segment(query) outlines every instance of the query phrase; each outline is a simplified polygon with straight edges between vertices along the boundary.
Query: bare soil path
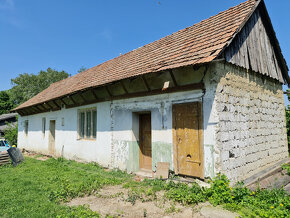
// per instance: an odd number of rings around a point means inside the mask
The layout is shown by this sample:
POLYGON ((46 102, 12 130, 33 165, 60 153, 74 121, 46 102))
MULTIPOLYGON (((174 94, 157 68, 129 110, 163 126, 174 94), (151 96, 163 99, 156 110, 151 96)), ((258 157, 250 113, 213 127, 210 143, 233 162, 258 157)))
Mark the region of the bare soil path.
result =
POLYGON ((99 212, 104 218, 107 214, 114 217, 132 217, 136 218, 147 217, 167 218, 176 217, 184 218, 193 217, 197 218, 202 217, 222 217, 229 218, 238 216, 238 214, 229 212, 222 209, 218 207, 214 208, 209 203, 199 204, 194 207, 190 207, 186 206, 166 200, 164 196, 164 192, 158 192, 155 197, 142 198, 134 199, 134 196, 131 196, 129 190, 124 188, 120 185, 121 186, 110 186, 106 187, 99 192, 94 195, 78 198, 74 199, 66 204, 69 206, 88 205, 91 210, 99 212))

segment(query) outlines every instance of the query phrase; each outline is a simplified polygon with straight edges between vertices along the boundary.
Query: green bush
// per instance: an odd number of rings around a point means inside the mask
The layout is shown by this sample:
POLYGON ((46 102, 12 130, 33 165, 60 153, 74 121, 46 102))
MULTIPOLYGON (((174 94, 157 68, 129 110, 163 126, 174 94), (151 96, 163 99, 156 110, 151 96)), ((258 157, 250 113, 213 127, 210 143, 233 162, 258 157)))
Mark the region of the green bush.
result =
POLYGON ((153 194, 158 191, 163 190, 165 191, 165 197, 171 200, 187 205, 192 205, 207 201, 214 205, 221 205, 227 209, 238 212, 244 217, 289 217, 290 211, 290 196, 283 189, 265 190, 260 190, 260 189, 253 191, 244 186, 242 182, 237 183, 235 186, 231 187, 229 181, 225 175, 218 174, 211 182, 211 188, 201 188, 198 184, 194 183, 190 184, 178 183, 172 181, 166 182, 162 180, 145 180, 141 183, 135 182, 128 182, 123 187, 130 188, 136 192, 143 192, 149 188, 153 194))
POLYGON ((16 124, 10 123, 6 123, 7 127, 4 130, 5 139, 8 141, 11 146, 13 145, 17 145, 18 129, 18 122, 17 120, 16 124))

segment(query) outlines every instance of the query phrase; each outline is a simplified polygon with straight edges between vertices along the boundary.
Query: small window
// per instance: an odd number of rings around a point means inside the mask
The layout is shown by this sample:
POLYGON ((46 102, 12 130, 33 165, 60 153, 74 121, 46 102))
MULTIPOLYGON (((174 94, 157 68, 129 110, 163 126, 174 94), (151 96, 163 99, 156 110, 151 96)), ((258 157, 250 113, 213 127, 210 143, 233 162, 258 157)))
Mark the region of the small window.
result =
POLYGON ((24 130, 26 136, 28 133, 28 127, 29 123, 28 120, 25 120, 24 123, 24 130))
POLYGON ((80 110, 79 109, 78 118, 79 116, 78 125, 78 134, 80 139, 94 139, 96 138, 96 134, 97 128, 96 130, 97 113, 95 108, 90 109, 80 110))
POLYGON ((45 136, 46 126, 46 118, 44 118, 46 117, 42 118, 42 130, 43 138, 45 136))

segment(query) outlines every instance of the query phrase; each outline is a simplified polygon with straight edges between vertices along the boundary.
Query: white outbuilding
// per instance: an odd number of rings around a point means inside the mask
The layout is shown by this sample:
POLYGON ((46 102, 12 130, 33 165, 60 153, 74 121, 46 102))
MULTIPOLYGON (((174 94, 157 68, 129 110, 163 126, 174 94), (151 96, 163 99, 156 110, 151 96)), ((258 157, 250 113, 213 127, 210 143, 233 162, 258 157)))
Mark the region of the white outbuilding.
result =
POLYGON ((201 178, 212 177, 219 172, 226 174, 233 181, 243 180, 268 167, 284 161, 288 156, 285 114, 282 85, 289 83, 288 68, 284 59, 263 0, 249 0, 201 22, 73 76, 53 84, 45 90, 13 110, 19 113, 18 147, 37 152, 76 160, 93 161, 110 168, 117 168, 131 172, 143 171, 148 172, 155 171, 157 162, 167 162, 176 174, 201 178))

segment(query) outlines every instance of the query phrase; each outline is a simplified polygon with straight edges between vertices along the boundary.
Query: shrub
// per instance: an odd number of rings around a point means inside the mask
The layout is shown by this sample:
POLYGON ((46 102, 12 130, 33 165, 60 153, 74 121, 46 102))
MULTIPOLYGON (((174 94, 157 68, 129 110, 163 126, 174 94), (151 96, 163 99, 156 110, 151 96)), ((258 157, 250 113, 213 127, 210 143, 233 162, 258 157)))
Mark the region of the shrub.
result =
POLYGON ((6 123, 7 127, 4 130, 5 139, 8 141, 11 146, 13 145, 17 145, 18 129, 18 122, 17 120, 16 124, 10 123, 6 123))

